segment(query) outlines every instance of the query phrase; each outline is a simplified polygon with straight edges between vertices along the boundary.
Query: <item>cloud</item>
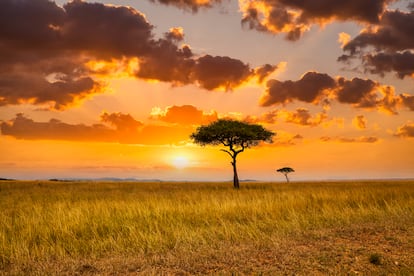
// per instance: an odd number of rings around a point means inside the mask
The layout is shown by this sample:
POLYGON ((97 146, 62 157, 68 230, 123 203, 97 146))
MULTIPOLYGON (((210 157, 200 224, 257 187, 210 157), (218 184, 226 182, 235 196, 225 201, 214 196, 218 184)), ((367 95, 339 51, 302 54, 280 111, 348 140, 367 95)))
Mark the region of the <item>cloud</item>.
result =
MULTIPOLYGON (((369 79, 354 78, 350 80, 340 77, 334 78, 326 74, 315 72, 307 72, 297 81, 288 80, 284 81, 280 81, 272 79, 267 82, 267 88, 259 100, 260 106, 269 106, 281 104, 285 104, 296 101, 300 101, 308 103, 326 105, 332 100, 336 100, 340 103, 349 104, 356 108, 377 109, 392 114, 397 114, 397 107, 402 103, 402 98, 395 95, 394 87, 388 86, 384 86, 369 79)), ((409 96, 405 96, 406 102, 409 106, 410 102, 409 96)))
POLYGON ((359 115, 357 116, 352 120, 352 124, 358 129, 363 130, 361 129, 366 129, 367 120, 366 119, 364 116, 365 115, 359 115))
POLYGON ((36 140, 41 139, 55 140, 84 141, 92 140, 105 142, 113 140, 116 132, 101 124, 91 126, 87 126, 82 124, 73 125, 62 122, 56 119, 52 119, 47 122, 36 122, 31 119, 26 117, 22 114, 17 114, 15 118, 8 122, 3 122, 1 125, 2 134, 12 136, 18 139, 36 140))
POLYGON ((402 101, 403 105, 404 105, 412 111, 414 111, 414 96, 407 94, 401 94, 400 97, 402 101))
POLYGON ((272 124, 276 124, 278 119, 279 110, 274 109, 258 116, 254 116, 250 115, 246 116, 243 120, 250 123, 272 124))
POLYGON ((368 23, 374 23, 378 22, 385 9, 387 3, 394 2, 391 0, 377 0, 361 1, 357 0, 347 1, 332 1, 328 0, 312 1, 269 0, 252 1, 246 0, 239 0, 240 9, 243 13, 242 23, 252 29, 264 32, 277 33, 285 33, 286 39, 294 41, 298 39, 315 24, 322 25, 334 21, 354 21, 368 23))
POLYGON ((165 35, 166 39, 178 41, 180 41, 184 40, 184 31, 182 27, 173 27, 175 28, 171 28, 165 35))
POLYGON ((375 143, 379 141, 380 140, 376 137, 372 136, 363 136, 355 138, 341 137, 332 137, 325 136, 320 138, 320 140, 323 142, 331 142, 350 143, 375 143))
POLYGON ((308 109, 304 108, 298 108, 294 111, 284 110, 271 110, 262 114, 258 116, 246 116, 243 120, 250 123, 269 124, 276 124, 279 122, 284 122, 298 125, 303 126, 309 126, 314 127, 319 125, 328 126, 334 123, 338 123, 338 118, 329 119, 326 111, 318 112, 316 114, 312 114, 308 109))
POLYGON ((140 122, 135 120, 130 114, 116 113, 110 113, 104 112, 101 116, 101 121, 109 124, 116 127, 117 130, 123 131, 125 130, 129 131, 134 131, 139 127, 143 126, 144 125, 140 122))
POLYGON ((414 68, 413 66, 414 56, 412 49, 414 49, 414 11, 406 12, 397 10, 393 11, 386 11, 374 26, 370 26, 361 31, 361 33, 343 45, 343 51, 348 52, 337 59, 340 61, 349 62, 351 59, 360 58, 365 71, 375 74, 379 74, 383 76, 386 73, 393 71, 401 78, 408 76, 413 76, 414 68))
POLYGON ((414 138, 414 123, 409 122, 405 124, 397 129, 397 130, 394 134, 395 136, 407 138, 414 138))
POLYGON ((266 144, 262 146, 269 147, 282 147, 293 146, 299 143, 303 140, 303 136, 299 134, 294 134, 279 130, 278 130, 271 144, 266 144))
POLYGON ((67 4, 62 8, 52 2, 44 0, 32 1, 19 1, 5 0, 0 2, 0 66, 2 77, 0 81, 0 105, 13 104, 28 102, 35 104, 47 104, 56 109, 62 109, 103 90, 102 84, 93 77, 93 73, 86 65, 90 60, 98 58, 120 57, 129 54, 136 54, 145 49, 136 45, 144 45, 143 41, 150 42, 152 26, 146 21, 144 16, 131 9, 123 7, 110 7, 99 4, 89 4, 79 1, 74 1, 67 4), (120 27, 123 31, 119 32, 120 27))
POLYGON ((414 12, 405 12, 397 10, 395 11, 386 11, 381 18, 381 20, 376 24, 378 28, 372 28, 372 27, 364 29, 361 33, 351 40, 344 46, 344 50, 349 52, 352 54, 360 50, 369 46, 373 46, 377 49, 382 50, 388 50, 397 51, 404 50, 408 48, 414 48, 413 26, 414 20, 414 12))
MULTIPOLYGON (((262 80, 275 68, 271 64, 255 69, 237 59, 225 56, 195 55, 187 44, 177 45, 184 40, 184 30, 179 27, 172 28, 160 38, 155 38, 152 25, 142 13, 130 7, 109 5, 79 1, 71 1, 60 7, 55 3, 46 0, 26 1, 2 0, 0 4, 0 72, 0 105, 19 104, 25 102, 49 106, 55 109, 64 109, 92 95, 106 91, 105 82, 97 80, 104 74, 118 75, 119 71, 126 70, 129 77, 158 80, 177 85, 194 84, 208 90, 226 89, 231 90, 252 78, 256 77, 262 80)), ((159 1, 165 3, 174 3, 178 5, 197 5, 204 6, 217 1, 159 1)))
POLYGON ((171 5, 187 10, 192 10, 193 12, 197 12, 199 8, 207 8, 211 7, 216 3, 220 3, 223 1, 221 0, 151 0, 149 1, 167 5, 171 5))
POLYGON ((347 80, 342 77, 338 79, 338 88, 336 93, 338 101, 342 103, 347 103, 356 105, 358 107, 374 107, 376 104, 377 96, 376 91, 378 84, 371 80, 367 79, 354 78, 351 80, 347 80))
POLYGON ((284 111, 280 111, 278 115, 278 117, 284 118, 285 122, 296 124, 304 126, 316 126, 321 124, 325 121, 326 121, 328 117, 326 113, 327 112, 322 112, 318 113, 314 116, 312 116, 312 115, 308 109, 304 108, 297 108, 295 112, 284 111))
POLYGON ((101 116, 101 121, 110 125, 100 124, 89 125, 79 124, 68 124, 56 119, 52 119, 47 122, 37 122, 21 114, 17 114, 15 118, 7 122, 2 122, 0 127, 3 135, 11 136, 18 139, 33 140, 54 140, 77 141, 86 141, 133 144, 159 145, 164 144, 178 144, 188 140, 193 128, 184 126, 173 126, 145 125, 134 119, 130 114, 114 113, 103 113, 101 116))
MULTIPOLYGON (((278 69, 279 69, 279 66, 275 65, 266 64, 262 66, 255 69, 255 72, 258 78, 258 82, 260 83, 267 78, 267 77, 278 69)), ((283 66, 283 62, 281 65, 283 66)))
POLYGON ((401 53, 400 52, 392 53, 388 53, 368 54, 364 56, 363 64, 366 70, 367 71, 373 74, 378 74, 382 76, 389 72, 396 72, 397 76, 402 79, 407 76, 410 77, 414 77, 414 53, 408 50, 401 53))
POLYGON ((239 60, 227 57, 223 57, 206 55, 198 59, 194 69, 194 76, 197 82, 203 87, 209 90, 212 90, 216 88, 223 87, 227 90, 231 90, 232 88, 237 86, 249 78, 249 76, 254 74, 250 69, 248 65, 243 63, 239 60))
POLYGON ((274 79, 267 82, 267 89, 260 99, 260 106, 269 106, 275 104, 286 104, 295 100, 311 103, 317 103, 326 95, 326 91, 335 87, 335 80, 331 77, 329 75, 315 72, 308 72, 303 75, 301 79, 297 81, 290 81, 290 80, 282 82, 274 79))
POLYGON ((216 111, 211 111, 210 113, 206 113, 202 111, 191 105, 184 105, 182 106, 170 106, 163 110, 157 108, 153 109, 151 118, 160 120, 166 122, 171 123, 175 123, 185 125, 194 125, 207 124, 218 119, 218 115, 216 111))

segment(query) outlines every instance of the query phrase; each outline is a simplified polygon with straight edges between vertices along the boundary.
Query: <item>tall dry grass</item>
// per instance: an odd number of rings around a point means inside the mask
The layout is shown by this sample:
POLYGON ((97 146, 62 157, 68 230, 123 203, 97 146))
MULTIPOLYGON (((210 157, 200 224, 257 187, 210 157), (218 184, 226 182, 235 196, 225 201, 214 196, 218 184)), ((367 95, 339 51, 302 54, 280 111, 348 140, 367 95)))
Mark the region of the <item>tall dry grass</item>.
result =
POLYGON ((114 255, 129 256, 140 254, 164 253, 176 249, 189 252, 198 248, 218 248, 222 242, 237 243, 250 242, 264 244, 293 235, 297 235, 309 231, 333 227, 343 227, 363 223, 377 223, 403 226, 406 221, 414 221, 414 181, 327 182, 311 183, 242 183, 241 190, 233 190, 230 183, 137 183, 57 182, 37 181, 33 182, 0 182, 0 270, 10 264, 31 261, 50 261, 68 258, 101 258, 114 255))

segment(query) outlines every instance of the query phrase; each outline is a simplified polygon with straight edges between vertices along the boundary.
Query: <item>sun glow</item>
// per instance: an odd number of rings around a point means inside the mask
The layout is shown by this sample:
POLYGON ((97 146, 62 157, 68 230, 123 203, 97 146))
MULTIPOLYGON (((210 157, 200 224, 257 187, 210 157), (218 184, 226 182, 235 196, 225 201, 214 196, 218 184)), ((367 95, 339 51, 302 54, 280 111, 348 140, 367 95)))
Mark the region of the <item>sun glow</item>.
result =
POLYGON ((178 169, 183 169, 189 166, 189 161, 187 157, 181 156, 175 156, 171 161, 173 166, 178 169))

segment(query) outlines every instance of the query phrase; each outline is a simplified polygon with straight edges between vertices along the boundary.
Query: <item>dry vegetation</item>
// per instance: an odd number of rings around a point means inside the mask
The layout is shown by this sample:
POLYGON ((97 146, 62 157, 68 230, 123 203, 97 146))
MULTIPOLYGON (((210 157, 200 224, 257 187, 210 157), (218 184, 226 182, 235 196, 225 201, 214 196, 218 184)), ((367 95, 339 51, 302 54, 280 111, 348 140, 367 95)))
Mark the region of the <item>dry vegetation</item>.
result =
POLYGON ((334 275, 341 274, 414 275, 414 181, 325 182, 313 183, 242 183, 241 190, 233 190, 230 183, 161 183, 27 182, 1 181, 0 186, 0 274, 15 275, 69 275, 92 274, 108 275, 141 274, 257 274, 334 275))

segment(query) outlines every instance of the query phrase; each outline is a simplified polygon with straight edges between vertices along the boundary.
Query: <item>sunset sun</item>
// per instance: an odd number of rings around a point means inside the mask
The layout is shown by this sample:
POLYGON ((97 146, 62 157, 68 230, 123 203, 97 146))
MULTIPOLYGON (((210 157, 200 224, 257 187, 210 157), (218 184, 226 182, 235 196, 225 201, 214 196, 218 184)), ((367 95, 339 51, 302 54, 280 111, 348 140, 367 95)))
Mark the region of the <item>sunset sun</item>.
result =
POLYGON ((175 168, 180 169, 182 169, 188 167, 189 163, 189 161, 187 157, 181 156, 175 156, 172 160, 172 164, 175 168))

